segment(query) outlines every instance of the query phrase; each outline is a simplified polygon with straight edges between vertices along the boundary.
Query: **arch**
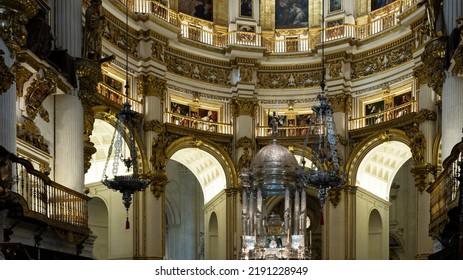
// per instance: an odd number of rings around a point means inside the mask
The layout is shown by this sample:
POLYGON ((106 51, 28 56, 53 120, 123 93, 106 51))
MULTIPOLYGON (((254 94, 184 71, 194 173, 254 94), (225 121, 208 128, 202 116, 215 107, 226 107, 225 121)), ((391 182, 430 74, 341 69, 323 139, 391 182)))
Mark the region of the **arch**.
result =
POLYGON ((88 201, 88 224, 93 234, 99 237, 95 240, 93 250, 95 259, 108 259, 109 253, 109 213, 108 208, 106 202, 102 198, 98 197, 94 197, 88 201))
POLYGON ((391 129, 384 132, 374 134, 362 141, 352 152, 346 166, 348 182, 347 185, 355 185, 367 190, 370 192, 387 201, 389 200, 389 192, 392 181, 395 175, 403 164, 412 157, 410 149, 410 140, 403 131, 396 129, 391 129))
POLYGON ((378 210, 372 209, 369 216, 368 229, 368 259, 373 260, 378 260, 382 259, 382 246, 383 232, 382 219, 380 214, 378 210))
POLYGON ((207 246, 208 254, 208 259, 211 260, 215 260, 219 259, 218 252, 217 248, 219 248, 219 231, 218 220, 217 216, 215 212, 212 212, 209 219, 208 230, 208 236, 209 246, 207 246))
POLYGON ((176 140, 169 145, 166 150, 166 154, 168 158, 179 162, 188 168, 198 179, 203 190, 205 204, 209 201, 223 189, 233 188, 237 188, 237 175, 235 167, 231 158, 225 150, 213 142, 206 139, 199 139, 188 136, 176 140))

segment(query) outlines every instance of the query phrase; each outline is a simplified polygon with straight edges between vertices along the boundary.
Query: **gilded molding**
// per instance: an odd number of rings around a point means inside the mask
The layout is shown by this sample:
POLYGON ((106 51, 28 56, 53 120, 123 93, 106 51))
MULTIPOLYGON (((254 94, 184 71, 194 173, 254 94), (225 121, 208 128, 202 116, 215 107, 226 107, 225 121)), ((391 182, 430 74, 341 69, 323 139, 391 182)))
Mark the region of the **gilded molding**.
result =
POLYGON ((413 52, 414 42, 412 41, 405 44, 399 46, 394 49, 390 49, 381 54, 375 55, 368 57, 360 57, 361 59, 352 62, 352 73, 351 75, 352 79, 356 79, 368 76, 379 72, 384 71, 409 61, 413 59, 413 52))
POLYGON ((25 26, 30 18, 36 14, 38 7, 36 1, 32 0, 17 0, 13 1, 9 0, 0 0, 0 35, 8 48, 13 55, 22 49, 20 48, 25 45, 27 37, 27 32, 25 26))
MULTIPOLYGON (((16 93, 17 97, 23 97, 23 89, 25 82, 26 82, 32 77, 33 73, 31 72, 26 68, 19 64, 15 64, 14 71, 16 79, 16 93)), ((0 75, 4 75, 2 74, 0 74, 0 75)))
POLYGON ((38 75, 36 78, 27 89, 27 92, 25 97, 26 113, 33 121, 36 117, 38 113, 42 119, 49 123, 49 115, 45 108, 42 105, 43 101, 50 95, 56 92, 56 88, 55 84, 45 79, 43 79, 38 75))
POLYGON ((238 139, 237 139, 235 148, 249 148, 253 149, 254 147, 254 142, 249 138, 245 136, 238 139))
POLYGON ((167 92, 167 84, 166 79, 160 78, 153 75, 142 75, 144 76, 140 76, 138 87, 139 89, 139 93, 143 94, 143 96, 154 96, 158 97, 162 100, 164 100, 166 92, 167 92))
POLYGON ((158 133, 157 138, 153 138, 152 149, 152 154, 150 160, 153 170, 160 172, 165 172, 168 158, 167 159, 166 150, 173 139, 169 134, 165 126, 162 126, 160 131, 158 133))
POLYGON ((344 93, 339 93, 341 94, 333 95, 329 96, 328 99, 332 107, 335 112, 349 113, 351 112, 352 104, 352 96, 344 93))
POLYGON ((188 60, 183 57, 176 56, 169 53, 166 56, 167 70, 178 75, 188 78, 201 81, 201 82, 212 83, 221 85, 226 86, 230 85, 230 77, 231 71, 229 67, 226 68, 209 65, 204 64, 188 60))
POLYGON ((9 89, 13 83, 15 78, 12 72, 5 63, 4 57, 3 55, 5 54, 3 50, 0 50, 0 95, 1 95, 9 89))
POLYGON ((234 97, 230 100, 231 102, 231 111, 233 118, 236 118, 243 115, 247 115, 253 117, 251 118, 255 118, 257 110, 258 104, 258 100, 255 98, 250 98, 234 97))
POLYGON ((151 192, 152 192, 156 199, 158 199, 164 194, 166 186, 167 186, 168 182, 168 178, 165 172, 163 171, 159 171, 153 170, 155 171, 150 172, 147 176, 151 181, 152 182, 149 187, 151 192))
POLYGON ((262 88, 274 89, 277 88, 300 88, 318 86, 321 81, 321 71, 317 69, 317 70, 306 71, 302 72, 268 72, 258 71, 257 76, 257 87, 262 88))
POLYGON ((254 79, 254 68, 253 66, 245 65, 240 65, 239 68, 239 74, 240 82, 247 83, 252 83, 254 79))
POLYGON ((422 109, 418 112, 419 116, 416 118, 420 118, 420 120, 422 119, 424 121, 428 120, 432 121, 436 121, 437 119, 437 114, 436 112, 429 109, 422 109))
POLYGON ((34 121, 26 117, 23 117, 23 119, 22 123, 18 123, 16 128, 17 132, 17 138, 21 139, 35 147, 47 153, 49 153, 48 146, 45 142, 43 137, 39 129, 34 122, 34 121))
POLYGON ((328 73, 331 78, 337 78, 341 77, 342 72, 342 68, 343 64, 341 60, 336 60, 338 61, 334 61, 329 64, 329 73, 328 73))
POLYGON ((341 188, 331 188, 328 190, 328 194, 329 200, 333 206, 334 207, 336 207, 339 203, 341 200, 341 188))
POLYGON ((444 82, 446 77, 445 70, 445 59, 446 41, 442 38, 436 38, 427 43, 421 57, 422 64, 414 69, 414 75, 418 80, 419 84, 425 83, 431 88, 440 96, 442 95, 442 91, 444 82))

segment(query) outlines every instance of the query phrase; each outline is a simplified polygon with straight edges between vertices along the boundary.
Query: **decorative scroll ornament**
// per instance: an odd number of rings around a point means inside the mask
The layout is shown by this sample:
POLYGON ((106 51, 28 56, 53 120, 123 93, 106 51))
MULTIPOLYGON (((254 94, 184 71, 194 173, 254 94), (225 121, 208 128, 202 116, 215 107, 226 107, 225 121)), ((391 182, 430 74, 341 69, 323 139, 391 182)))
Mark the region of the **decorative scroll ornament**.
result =
POLYGON ((40 78, 40 76, 37 76, 37 79, 34 80, 28 88, 25 98, 27 116, 28 115, 33 121, 36 117, 38 113, 45 121, 49 122, 49 115, 45 108, 42 105, 43 101, 50 95, 56 92, 56 85, 48 80, 40 78))

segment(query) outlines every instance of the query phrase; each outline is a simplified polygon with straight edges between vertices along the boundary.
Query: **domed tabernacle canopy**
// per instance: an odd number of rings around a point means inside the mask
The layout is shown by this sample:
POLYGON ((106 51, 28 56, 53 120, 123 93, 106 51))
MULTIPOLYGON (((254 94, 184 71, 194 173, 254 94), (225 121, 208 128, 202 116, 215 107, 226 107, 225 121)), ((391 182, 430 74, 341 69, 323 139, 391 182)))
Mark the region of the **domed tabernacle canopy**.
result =
POLYGON ((298 182, 298 174, 299 166, 295 157, 288 149, 277 143, 277 139, 273 139, 270 144, 262 148, 252 159, 249 170, 253 186, 261 186, 264 193, 268 195, 273 195, 284 194, 286 187, 293 188, 297 186, 298 182))

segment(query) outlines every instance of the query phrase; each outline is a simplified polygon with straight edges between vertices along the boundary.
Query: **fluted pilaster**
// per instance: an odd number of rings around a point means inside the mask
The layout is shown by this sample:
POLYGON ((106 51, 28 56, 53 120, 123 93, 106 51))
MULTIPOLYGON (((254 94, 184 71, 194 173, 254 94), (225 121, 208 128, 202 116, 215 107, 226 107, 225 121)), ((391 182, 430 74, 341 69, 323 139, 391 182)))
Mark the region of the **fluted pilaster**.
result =
MULTIPOLYGON (((0 93, 0 125, 1 129, 0 136, 0 145, 6 148, 9 152, 14 153, 16 152, 16 116, 15 112, 16 106, 16 84, 12 83, 6 91, 0 93)), ((9 52, 3 40, 0 40, 0 49, 3 49, 5 53, 3 56, 4 60, 4 66, 10 68, 14 61, 11 57, 9 52)))
POLYGON ((450 35, 453 29, 453 28, 457 27, 456 20, 457 17, 463 17, 463 2, 461 1, 450 0, 448 1, 443 1, 443 5, 444 17, 445 21, 446 35, 450 35))
POLYGON ((62 0, 58 1, 54 1, 55 9, 56 11, 54 21, 54 30, 56 30, 56 47, 62 47, 63 49, 67 49, 69 54, 74 57, 81 57, 82 53, 82 0, 62 0))
POLYGON ((442 101, 442 155, 443 159, 449 156, 452 148, 456 144, 461 141, 463 124, 463 112, 461 109, 463 105, 463 78, 449 75, 445 81, 443 88, 442 101))

